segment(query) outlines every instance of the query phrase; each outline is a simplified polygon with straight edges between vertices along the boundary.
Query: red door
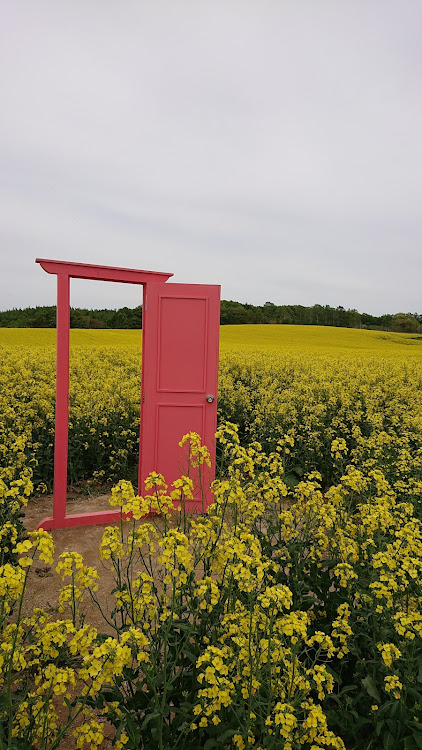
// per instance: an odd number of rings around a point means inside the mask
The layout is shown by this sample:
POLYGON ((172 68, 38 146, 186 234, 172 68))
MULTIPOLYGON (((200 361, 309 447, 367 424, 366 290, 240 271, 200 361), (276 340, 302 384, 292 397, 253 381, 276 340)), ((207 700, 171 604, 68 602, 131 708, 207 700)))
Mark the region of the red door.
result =
MULTIPOLYGON (((186 454, 178 445, 183 435, 192 431, 198 433, 211 453, 211 469, 204 466, 205 506, 212 501, 208 488, 215 475, 215 437, 217 413, 218 355, 219 341, 220 287, 208 285, 148 283, 144 286, 142 388, 139 475, 139 493, 143 494, 144 480, 151 471, 162 473, 169 487, 174 480, 187 473, 186 454)), ((202 511, 202 494, 197 490, 194 502, 187 507, 192 510, 202 511)), ((190 473, 196 487, 198 486, 198 469, 190 473)))

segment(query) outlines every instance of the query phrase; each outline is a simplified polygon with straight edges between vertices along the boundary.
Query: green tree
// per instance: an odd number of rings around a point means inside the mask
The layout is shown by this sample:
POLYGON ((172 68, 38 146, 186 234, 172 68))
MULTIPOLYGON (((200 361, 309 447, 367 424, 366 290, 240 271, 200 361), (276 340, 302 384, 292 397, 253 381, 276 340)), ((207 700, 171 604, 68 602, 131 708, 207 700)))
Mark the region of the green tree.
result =
POLYGON ((391 327, 393 331, 400 332, 413 333, 421 331, 422 327, 416 318, 412 314, 408 313, 398 313, 393 316, 392 321, 391 327))

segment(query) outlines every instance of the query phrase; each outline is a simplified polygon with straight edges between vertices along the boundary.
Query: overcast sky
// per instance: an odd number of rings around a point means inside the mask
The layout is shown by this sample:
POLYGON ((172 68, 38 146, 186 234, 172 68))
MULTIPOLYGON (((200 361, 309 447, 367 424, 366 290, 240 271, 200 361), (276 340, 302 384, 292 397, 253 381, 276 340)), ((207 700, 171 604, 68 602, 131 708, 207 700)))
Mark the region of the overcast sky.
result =
MULTIPOLYGON (((33 263, 39 257, 173 272, 177 282, 222 284, 222 298, 254 303, 341 305, 372 313, 422 310, 422 2, 416 0, 141 0, 0 0, 0 309, 55 303, 55 279, 33 263)), ((73 280, 71 304, 88 307, 136 306, 140 299, 140 287, 73 280)))

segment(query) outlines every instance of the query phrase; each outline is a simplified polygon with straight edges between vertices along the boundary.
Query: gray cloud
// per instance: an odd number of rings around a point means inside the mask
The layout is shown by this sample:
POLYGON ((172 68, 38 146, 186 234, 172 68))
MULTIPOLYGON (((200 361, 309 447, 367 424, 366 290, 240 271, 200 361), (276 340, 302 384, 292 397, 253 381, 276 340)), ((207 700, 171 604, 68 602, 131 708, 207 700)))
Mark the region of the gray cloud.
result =
MULTIPOLYGON (((341 304, 370 312, 421 310, 420 292, 422 217, 422 106, 420 94, 422 5, 411 0, 344 0, 294 0, 137 1, 3 0, 0 73, 2 116, 0 122, 0 221, 2 272, 0 308, 54 302, 54 280, 34 265, 35 256, 171 271, 175 281, 221 283, 223 297, 258 303, 341 304)), ((72 303, 84 306, 138 304, 139 289, 79 282, 72 285, 72 303)))

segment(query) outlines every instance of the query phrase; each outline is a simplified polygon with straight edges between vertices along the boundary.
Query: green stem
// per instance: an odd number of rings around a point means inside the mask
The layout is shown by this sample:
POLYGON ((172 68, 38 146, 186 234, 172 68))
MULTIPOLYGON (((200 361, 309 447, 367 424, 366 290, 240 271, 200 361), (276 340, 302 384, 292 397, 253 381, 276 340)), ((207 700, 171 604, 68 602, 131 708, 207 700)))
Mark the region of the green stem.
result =
MULTIPOLYGON (((13 712, 12 693, 11 689, 12 683, 12 675, 13 659, 17 641, 21 618, 24 597, 28 578, 29 572, 31 566, 28 566, 25 575, 22 591, 20 597, 17 617, 16 622, 16 627, 12 643, 12 647, 9 660, 8 666, 6 683, 7 687, 8 715, 9 716, 8 737, 8 743, 7 747, 11 748, 13 717, 13 712)), ((37 547, 35 547, 32 557, 32 562, 37 548, 37 547)))

